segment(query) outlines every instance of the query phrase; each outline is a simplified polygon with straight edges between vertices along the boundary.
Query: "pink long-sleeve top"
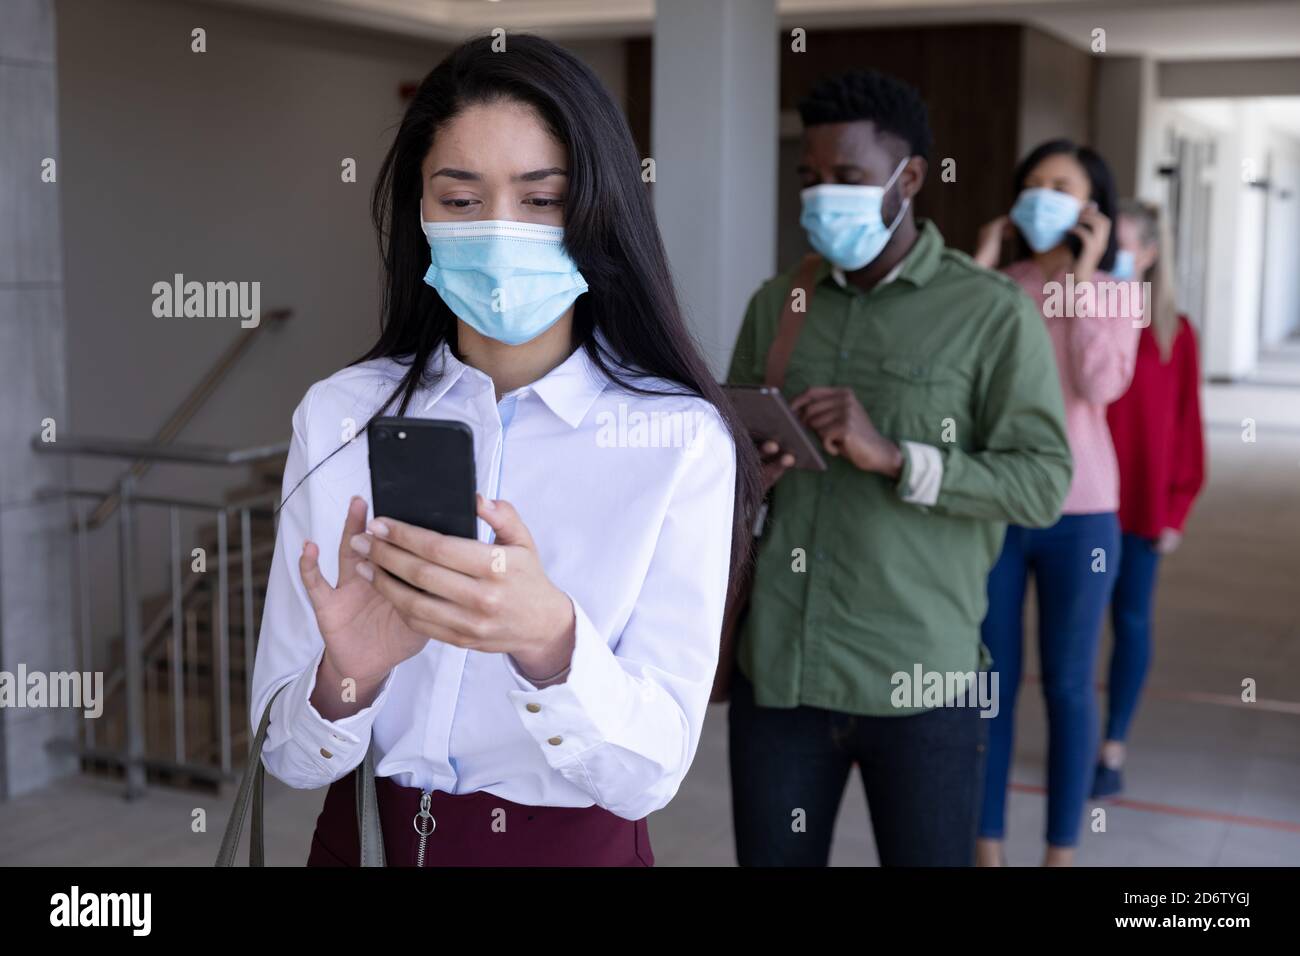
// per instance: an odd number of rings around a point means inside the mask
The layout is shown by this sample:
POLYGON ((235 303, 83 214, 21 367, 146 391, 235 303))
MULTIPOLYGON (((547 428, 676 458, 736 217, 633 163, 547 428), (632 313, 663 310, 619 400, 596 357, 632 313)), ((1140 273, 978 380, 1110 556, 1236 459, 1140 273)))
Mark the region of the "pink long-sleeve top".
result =
POLYGON ((1093 275, 1091 292, 1063 271, 1047 279, 1031 259, 1015 262, 1004 270, 1039 307, 1054 347, 1064 399, 1067 430, 1074 463, 1073 479, 1062 507, 1062 515, 1117 511, 1120 505, 1118 464, 1106 415, 1107 406, 1124 395, 1133 376, 1141 326, 1140 284, 1122 282, 1099 270, 1093 275))

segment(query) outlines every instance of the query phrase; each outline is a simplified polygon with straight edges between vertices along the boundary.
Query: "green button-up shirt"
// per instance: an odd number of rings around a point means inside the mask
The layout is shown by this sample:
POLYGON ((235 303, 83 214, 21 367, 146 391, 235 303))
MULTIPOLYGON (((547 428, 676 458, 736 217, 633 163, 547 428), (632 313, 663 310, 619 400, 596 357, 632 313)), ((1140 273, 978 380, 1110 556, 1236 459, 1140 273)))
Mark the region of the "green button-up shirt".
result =
MULTIPOLYGON (((904 468, 898 480, 860 470, 841 457, 827 456, 828 472, 788 471, 777 484, 757 555, 753 596, 738 642, 738 664, 754 685, 757 704, 773 707, 815 706, 853 714, 902 715, 922 708, 893 706, 894 674, 923 671, 966 674, 988 665, 979 630, 986 608, 986 581, 1009 522, 1033 527, 1054 523, 1070 482, 1072 466, 1055 357, 1042 318, 1015 283, 947 247, 934 224, 922 221, 918 239, 894 278, 866 292, 837 282, 828 263, 821 267, 783 389, 788 400, 812 386, 851 387, 880 432, 901 445, 904 468)), ((751 299, 736 346, 728 380, 758 385, 794 275, 793 270, 766 282, 751 299)))

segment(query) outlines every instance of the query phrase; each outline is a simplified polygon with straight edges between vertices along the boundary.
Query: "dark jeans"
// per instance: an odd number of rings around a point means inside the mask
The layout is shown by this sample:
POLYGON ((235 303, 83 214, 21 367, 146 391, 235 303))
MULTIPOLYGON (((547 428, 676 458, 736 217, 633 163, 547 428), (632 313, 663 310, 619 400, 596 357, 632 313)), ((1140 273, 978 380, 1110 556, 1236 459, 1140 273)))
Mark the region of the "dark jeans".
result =
POLYGON ((989 606, 981 632, 999 676, 1000 710, 991 722, 980 832, 981 837, 999 839, 1004 837, 1006 796, 1014 750, 1015 704, 1022 671, 1024 605, 1030 573, 1034 579, 1038 609, 1038 643, 1048 729, 1047 806, 1047 843, 1057 847, 1076 846, 1097 755, 1097 698, 1094 679, 1100 632, 1120 558, 1118 522, 1115 513, 1065 514, 1052 527, 1037 529, 1009 526, 1000 556, 988 578, 989 606), (1105 554, 1106 572, 1094 570, 1098 549, 1105 554))
POLYGON ((976 708, 941 707, 913 716, 859 716, 805 706, 788 709, 756 706, 751 683, 738 670, 732 679, 729 721, 733 820, 738 859, 741 866, 824 866, 828 863, 834 823, 852 764, 859 764, 882 866, 964 866, 972 864, 987 721, 976 708))
POLYGON ((1113 643, 1109 667, 1108 714, 1105 736, 1106 740, 1125 741, 1150 664, 1153 599, 1160 556, 1149 538, 1123 533, 1119 571, 1111 600, 1113 643))

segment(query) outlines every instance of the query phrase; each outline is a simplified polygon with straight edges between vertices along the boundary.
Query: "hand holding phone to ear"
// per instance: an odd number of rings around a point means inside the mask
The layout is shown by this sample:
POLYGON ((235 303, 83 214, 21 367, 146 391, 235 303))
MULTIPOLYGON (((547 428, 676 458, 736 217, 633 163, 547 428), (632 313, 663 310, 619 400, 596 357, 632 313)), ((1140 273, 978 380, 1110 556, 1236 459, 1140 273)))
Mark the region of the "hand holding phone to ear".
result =
POLYGON ((1080 250, 1076 257, 1074 274, 1076 282, 1083 282, 1091 280, 1107 249, 1111 227, 1111 220, 1099 210, 1095 202, 1090 202, 1080 213, 1078 223, 1069 233, 1077 237, 1080 243, 1080 250))

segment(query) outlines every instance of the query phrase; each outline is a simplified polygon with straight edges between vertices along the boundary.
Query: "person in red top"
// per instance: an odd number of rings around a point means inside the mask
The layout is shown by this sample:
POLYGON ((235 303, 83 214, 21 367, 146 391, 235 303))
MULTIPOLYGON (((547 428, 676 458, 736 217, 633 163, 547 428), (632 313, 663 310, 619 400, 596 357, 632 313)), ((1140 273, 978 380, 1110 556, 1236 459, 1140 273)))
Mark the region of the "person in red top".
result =
POLYGON ((1117 226, 1116 277, 1147 281, 1149 324, 1141 332, 1134 376, 1127 392, 1107 408, 1107 418, 1119 466, 1122 545, 1118 576, 1110 602, 1114 642, 1110 661, 1107 724, 1091 795, 1096 798, 1120 794, 1127 736, 1150 662, 1153 597, 1159 558, 1178 548, 1186 520, 1205 479, 1205 458, 1199 392, 1200 380, 1196 336, 1186 317, 1177 312, 1173 294, 1168 235, 1159 208, 1131 200, 1121 203, 1117 226))

